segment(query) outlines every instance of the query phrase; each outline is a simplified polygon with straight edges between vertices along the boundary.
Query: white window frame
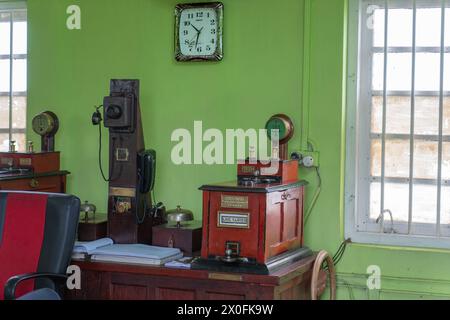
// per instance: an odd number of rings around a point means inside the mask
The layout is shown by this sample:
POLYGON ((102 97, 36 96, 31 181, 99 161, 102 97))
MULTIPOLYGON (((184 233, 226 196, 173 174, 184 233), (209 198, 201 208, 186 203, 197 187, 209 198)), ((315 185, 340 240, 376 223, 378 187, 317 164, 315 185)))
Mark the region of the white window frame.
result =
MULTIPOLYGON (((12 20, 13 18, 12 13, 17 12, 22 12, 27 11, 27 6, 26 1, 12 1, 10 2, 0 2, 0 12, 11 13, 11 17, 10 24, 11 22, 10 37, 10 54, 4 55, 0 55, 0 59, 5 60, 9 60, 10 69, 9 84, 10 89, 9 92, 0 92, 0 96, 9 96, 9 128, 0 128, 0 133, 9 135, 9 141, 13 140, 13 134, 26 134, 26 128, 13 128, 13 105, 12 107, 14 97, 27 97, 27 91, 23 92, 13 92, 13 60, 18 59, 26 59, 28 62, 28 53, 22 54, 12 54, 13 42, 13 25, 12 20)), ((26 147, 23 145, 22 149, 26 147)))
MULTIPOLYGON (((412 247, 425 247, 450 249, 450 230, 442 232, 439 219, 436 225, 414 223, 414 228, 428 233, 430 228, 440 228, 435 236, 423 236, 409 234, 411 227, 411 223, 393 223, 393 227, 402 233, 391 234, 383 232, 384 227, 377 224, 370 217, 370 161, 371 157, 370 142, 371 112, 362 108, 361 103, 372 98, 372 88, 370 87, 372 75, 365 72, 361 65, 372 65, 371 59, 371 53, 367 52, 371 45, 366 45, 372 43, 371 32, 364 31, 367 21, 367 8, 369 4, 377 4, 384 8, 385 0, 349 0, 348 29, 347 101, 346 118, 346 164, 345 187, 345 236, 356 243, 412 247)), ((389 0, 389 8, 394 8, 397 4, 402 7, 413 2, 409 0, 389 0)), ((390 226, 391 222, 388 213, 385 214, 385 224, 390 226)), ((417 0, 416 5, 418 9, 426 2, 417 0)), ((441 101, 444 93, 441 80, 441 89, 439 93, 441 101)), ((439 153, 442 153, 442 138, 437 137, 440 143, 439 153)), ((413 43, 413 51, 417 52, 417 47, 413 43)), ((446 0, 446 7, 450 4, 450 0, 446 0)), ((442 113, 442 100, 440 109, 442 113)), ((450 24, 447 20, 446 26, 450 24)))

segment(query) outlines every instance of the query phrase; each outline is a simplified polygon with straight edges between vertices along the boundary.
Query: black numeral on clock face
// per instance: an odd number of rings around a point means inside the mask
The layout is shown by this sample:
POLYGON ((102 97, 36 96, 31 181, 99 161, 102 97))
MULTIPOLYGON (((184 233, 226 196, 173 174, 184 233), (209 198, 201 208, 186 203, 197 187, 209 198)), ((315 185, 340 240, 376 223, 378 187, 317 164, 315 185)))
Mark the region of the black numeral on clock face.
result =
POLYGON ((183 33, 184 35, 188 35, 189 34, 188 30, 184 30, 183 33))
POLYGON ((215 29, 211 29, 211 34, 216 34, 216 30, 215 29))
POLYGON ((201 47, 197 47, 197 52, 200 52, 198 53, 202 52, 202 48, 201 47))
POLYGON ((187 16, 188 19, 193 19, 194 18, 194 14, 192 13, 188 13, 187 16))
POLYGON ((188 27, 189 25, 190 27, 190 21, 185 21, 184 24, 184 26, 188 27))

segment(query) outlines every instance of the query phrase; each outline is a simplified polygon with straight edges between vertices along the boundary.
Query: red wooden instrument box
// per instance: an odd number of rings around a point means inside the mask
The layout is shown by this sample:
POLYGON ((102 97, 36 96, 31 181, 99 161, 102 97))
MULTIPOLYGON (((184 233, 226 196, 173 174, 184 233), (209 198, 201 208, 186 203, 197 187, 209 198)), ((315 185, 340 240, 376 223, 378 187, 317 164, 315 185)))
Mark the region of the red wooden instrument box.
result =
POLYGON ((291 182, 264 184, 256 177, 257 184, 249 184, 248 180, 211 185, 206 185, 200 188, 203 192, 203 233, 201 258, 193 267, 199 269, 213 269, 234 272, 245 272, 266 274, 288 262, 292 262, 311 254, 310 250, 303 247, 303 217, 304 189, 307 182, 295 180, 291 182))

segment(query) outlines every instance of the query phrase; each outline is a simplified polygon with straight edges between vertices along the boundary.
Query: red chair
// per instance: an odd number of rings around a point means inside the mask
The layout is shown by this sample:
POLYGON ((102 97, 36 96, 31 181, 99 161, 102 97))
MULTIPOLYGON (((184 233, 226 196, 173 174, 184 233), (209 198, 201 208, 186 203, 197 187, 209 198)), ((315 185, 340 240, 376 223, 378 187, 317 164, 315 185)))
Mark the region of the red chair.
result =
POLYGON ((76 232, 79 218, 80 200, 72 195, 23 192, 0 192, 0 300, 14 299, 25 295, 24 299, 30 299, 30 295, 26 296, 36 290, 40 290, 42 300, 57 297, 54 293, 61 289, 61 284, 65 284, 66 271, 71 259, 71 255, 76 237, 76 232))

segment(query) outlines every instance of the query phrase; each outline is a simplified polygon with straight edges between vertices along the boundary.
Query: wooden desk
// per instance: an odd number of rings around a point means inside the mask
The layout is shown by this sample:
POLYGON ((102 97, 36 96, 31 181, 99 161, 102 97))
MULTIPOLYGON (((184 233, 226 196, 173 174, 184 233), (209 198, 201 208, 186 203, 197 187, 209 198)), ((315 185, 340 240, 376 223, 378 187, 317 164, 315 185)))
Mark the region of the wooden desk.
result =
POLYGON ((61 193, 65 193, 66 189, 66 176, 71 173, 67 171, 55 171, 57 172, 20 174, 16 175, 12 174, 0 174, 0 190, 34 191, 39 192, 61 193))
POLYGON ((122 264, 74 261, 73 265, 78 265, 82 271, 82 289, 70 291, 66 295, 66 299, 103 300, 107 299, 120 300, 233 300, 275 300, 310 299, 310 282, 315 256, 313 256, 302 260, 286 268, 269 275, 231 274, 194 270, 173 269, 162 267, 152 267, 122 264))

